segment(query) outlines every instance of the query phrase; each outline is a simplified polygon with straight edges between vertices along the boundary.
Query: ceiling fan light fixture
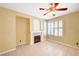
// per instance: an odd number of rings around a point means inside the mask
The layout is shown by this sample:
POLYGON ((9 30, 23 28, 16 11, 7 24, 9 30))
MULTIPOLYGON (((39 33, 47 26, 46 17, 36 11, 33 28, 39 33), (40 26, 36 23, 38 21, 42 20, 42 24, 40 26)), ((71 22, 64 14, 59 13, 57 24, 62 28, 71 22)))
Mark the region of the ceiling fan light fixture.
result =
POLYGON ((52 13, 53 17, 54 16, 56 15, 56 11, 65 11, 69 8, 55 8, 60 4, 58 3, 50 3, 50 5, 47 5, 50 7, 48 9, 42 8, 39 10, 47 10, 48 12, 44 14, 44 16, 48 14, 52 13))
POLYGON ((52 14, 54 16, 57 14, 52 14))
POLYGON ((48 7, 50 8, 51 6, 49 3, 48 7))
POLYGON ((54 16, 56 15, 56 12, 54 11, 53 10, 51 14, 54 16))

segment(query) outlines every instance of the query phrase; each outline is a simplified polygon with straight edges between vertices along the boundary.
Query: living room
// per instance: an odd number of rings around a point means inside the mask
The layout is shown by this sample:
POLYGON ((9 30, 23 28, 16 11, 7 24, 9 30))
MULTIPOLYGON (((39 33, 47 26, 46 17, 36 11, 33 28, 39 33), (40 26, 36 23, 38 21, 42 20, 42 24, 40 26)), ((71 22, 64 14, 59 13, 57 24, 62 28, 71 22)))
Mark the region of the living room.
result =
POLYGON ((79 20, 79 9, 78 7, 79 3, 51 3, 53 4, 47 3, 18 3, 20 4, 16 3, 0 3, 0 34, 1 32, 0 37, 0 55, 5 56, 74 56, 72 55, 77 56, 79 55, 79 26, 78 28, 79 20), (58 11, 58 9, 57 10, 51 5, 55 4, 57 5, 57 8, 61 8, 65 8, 64 11, 58 11), (49 8, 51 6, 52 6, 53 9, 49 8), (48 8, 50 9, 49 10, 45 10, 48 8), (46 9, 41 9, 41 8, 45 8, 46 9), (50 11, 49 13, 47 12, 50 11))

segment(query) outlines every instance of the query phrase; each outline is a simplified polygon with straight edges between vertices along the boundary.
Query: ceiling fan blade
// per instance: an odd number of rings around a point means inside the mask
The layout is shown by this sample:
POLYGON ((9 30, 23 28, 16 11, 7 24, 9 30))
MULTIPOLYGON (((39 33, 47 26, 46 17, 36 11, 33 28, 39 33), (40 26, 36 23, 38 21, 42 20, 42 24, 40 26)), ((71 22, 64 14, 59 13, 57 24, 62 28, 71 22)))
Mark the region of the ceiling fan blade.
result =
POLYGON ((50 12, 48 12, 44 14, 42 15, 44 16, 46 15, 50 12))
POLYGON ((54 7, 56 8, 57 7, 59 3, 54 3, 54 7))
POLYGON ((49 3, 52 5, 50 6, 56 8, 57 7, 59 3, 49 3))
POLYGON ((64 11, 68 9, 69 8, 62 8, 58 9, 55 10, 59 11, 64 11))
POLYGON ((45 8, 39 8, 39 10, 45 10, 45 8))

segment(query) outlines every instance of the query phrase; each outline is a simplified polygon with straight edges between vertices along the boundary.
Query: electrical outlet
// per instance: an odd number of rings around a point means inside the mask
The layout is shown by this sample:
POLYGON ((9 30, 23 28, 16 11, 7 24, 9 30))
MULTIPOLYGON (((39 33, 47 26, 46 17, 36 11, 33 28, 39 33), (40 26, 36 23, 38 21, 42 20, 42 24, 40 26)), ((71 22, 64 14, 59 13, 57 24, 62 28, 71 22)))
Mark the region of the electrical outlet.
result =
POLYGON ((76 41, 76 45, 79 45, 78 41, 77 43, 76 41))
POLYGON ((21 40, 20 41, 21 43, 21 40))

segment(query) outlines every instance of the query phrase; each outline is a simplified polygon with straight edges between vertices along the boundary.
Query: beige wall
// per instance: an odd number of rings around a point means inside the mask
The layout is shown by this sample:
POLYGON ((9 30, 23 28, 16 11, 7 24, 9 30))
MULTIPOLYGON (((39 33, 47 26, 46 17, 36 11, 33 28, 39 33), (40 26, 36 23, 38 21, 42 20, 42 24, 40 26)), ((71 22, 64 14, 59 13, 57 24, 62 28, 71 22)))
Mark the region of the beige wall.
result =
POLYGON ((0 52, 10 49, 17 47, 16 46, 16 28, 15 30, 16 26, 16 22, 15 18, 14 13, 11 13, 13 12, 2 8, 0 8, 0 46, 1 44, 0 48, 0 52))
MULTIPOLYGON (((59 17, 55 18, 57 20, 63 20, 64 24, 64 33, 63 37, 52 37, 51 35, 50 39, 52 40, 55 40, 61 42, 63 42, 72 46, 76 46, 76 42, 79 42, 79 12, 75 12, 73 13, 59 17)), ((79 46, 78 45, 78 47, 79 47, 79 46)))
POLYGON ((16 48, 16 17, 17 15, 20 16, 28 18, 28 16, 14 11, 4 8, 0 8, 0 52, 6 51, 11 49, 16 48))
MULTIPOLYGON (((32 23, 34 19, 43 20, 39 18, 38 18, 28 15, 14 11, 9 9, 0 7, 0 52, 4 52, 11 49, 16 48, 16 16, 20 16, 24 18, 29 18, 30 24, 27 24, 31 26, 27 28, 31 29, 30 30, 29 34, 32 34, 28 36, 30 37, 29 40, 30 41, 34 40, 32 39, 33 37, 32 38, 33 33, 32 35, 33 29, 33 24, 32 23)), ((30 43, 31 45, 31 42, 30 43)))

